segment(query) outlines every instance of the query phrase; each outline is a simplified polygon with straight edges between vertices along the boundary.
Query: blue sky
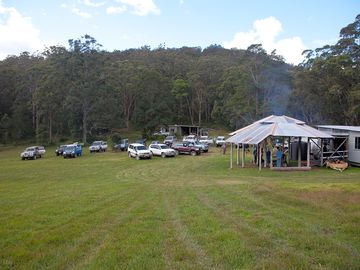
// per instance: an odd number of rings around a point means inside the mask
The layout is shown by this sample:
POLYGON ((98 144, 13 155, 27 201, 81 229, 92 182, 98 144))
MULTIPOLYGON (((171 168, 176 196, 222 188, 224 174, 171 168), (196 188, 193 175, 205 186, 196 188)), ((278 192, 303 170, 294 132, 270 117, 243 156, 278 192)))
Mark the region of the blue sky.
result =
POLYGON ((360 11, 360 0, 334 0, 330 1, 320 0, 275 0, 271 1, 261 0, 245 1, 225 0, 221 1, 209 0, 71 0, 26 1, 22 0, 0 0, 0 60, 10 54, 18 54, 22 51, 41 51, 45 45, 61 45, 68 46, 68 39, 74 39, 87 34, 91 35, 108 51, 137 48, 148 44, 153 49, 164 43, 166 47, 199 46, 204 48, 212 44, 218 44, 224 47, 245 49, 253 43, 262 43, 264 48, 270 53, 274 49, 285 58, 287 62, 296 64, 301 61, 301 52, 305 49, 313 49, 336 42, 341 28, 354 21, 356 16, 360 11))

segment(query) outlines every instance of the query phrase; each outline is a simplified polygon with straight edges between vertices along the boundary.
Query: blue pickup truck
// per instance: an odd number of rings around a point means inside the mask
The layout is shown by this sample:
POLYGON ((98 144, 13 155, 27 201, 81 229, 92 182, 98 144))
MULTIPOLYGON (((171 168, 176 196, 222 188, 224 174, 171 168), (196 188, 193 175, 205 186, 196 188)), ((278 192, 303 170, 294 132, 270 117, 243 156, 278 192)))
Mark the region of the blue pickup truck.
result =
POLYGON ((63 151, 63 156, 64 158, 71 157, 75 158, 76 157, 82 156, 82 148, 81 146, 76 144, 71 144, 73 145, 67 145, 63 151))

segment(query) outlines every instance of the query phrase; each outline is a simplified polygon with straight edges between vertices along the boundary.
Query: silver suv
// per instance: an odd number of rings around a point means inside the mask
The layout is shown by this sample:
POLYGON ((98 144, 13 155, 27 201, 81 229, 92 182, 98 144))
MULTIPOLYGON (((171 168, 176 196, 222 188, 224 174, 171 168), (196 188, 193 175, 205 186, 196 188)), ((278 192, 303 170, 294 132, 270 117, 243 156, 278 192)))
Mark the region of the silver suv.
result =
POLYGON ((20 156, 22 160, 28 159, 32 159, 41 158, 41 155, 39 151, 37 146, 33 146, 25 149, 20 155, 20 156))
POLYGON ((107 142, 103 141, 94 141, 90 147, 89 148, 90 153, 97 152, 105 152, 107 149, 107 142))
POLYGON ((143 144, 137 143, 133 143, 128 146, 128 155, 131 159, 131 157, 135 157, 138 161, 139 160, 143 158, 151 159, 152 158, 152 154, 151 151, 146 148, 143 144))

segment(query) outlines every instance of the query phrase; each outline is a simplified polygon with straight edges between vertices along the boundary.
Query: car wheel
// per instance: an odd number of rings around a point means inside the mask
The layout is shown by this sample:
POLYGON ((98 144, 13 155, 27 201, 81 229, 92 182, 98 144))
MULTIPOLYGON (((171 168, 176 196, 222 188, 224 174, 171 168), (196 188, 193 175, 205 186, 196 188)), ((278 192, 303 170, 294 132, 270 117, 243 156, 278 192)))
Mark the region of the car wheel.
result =
POLYGON ((191 156, 196 156, 196 152, 194 151, 192 151, 190 152, 191 156))
POLYGON ((22 159, 23 160, 25 160, 24 156, 22 159))
POLYGON ((140 160, 140 158, 137 154, 136 156, 136 160, 140 160))
POLYGON ((128 152, 128 157, 131 158, 132 157, 130 152, 128 152))
POLYGON ((33 158, 33 160, 36 160, 36 155, 34 155, 33 158))
POLYGON ((166 155, 163 151, 163 153, 161 153, 161 157, 164 158, 166 157, 166 155))

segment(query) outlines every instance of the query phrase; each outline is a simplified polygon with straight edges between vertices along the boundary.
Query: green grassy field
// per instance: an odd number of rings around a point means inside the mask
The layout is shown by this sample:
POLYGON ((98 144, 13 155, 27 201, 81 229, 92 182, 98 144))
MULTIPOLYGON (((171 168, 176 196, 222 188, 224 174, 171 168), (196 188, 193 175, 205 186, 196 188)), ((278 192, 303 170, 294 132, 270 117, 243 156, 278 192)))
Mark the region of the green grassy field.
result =
POLYGON ((136 161, 127 157, 126 153, 105 153, 90 155, 86 148, 84 157, 73 159, 64 159, 53 154, 54 148, 49 148, 45 158, 32 161, 20 161, 19 154, 22 148, 9 148, 0 150, 0 269, 231 269, 360 269, 360 168, 351 168, 342 173, 326 169, 315 169, 310 172, 272 172, 265 169, 260 172, 254 168, 229 170, 229 155, 223 156, 214 148, 209 154, 196 157, 184 156, 173 158, 136 161))

